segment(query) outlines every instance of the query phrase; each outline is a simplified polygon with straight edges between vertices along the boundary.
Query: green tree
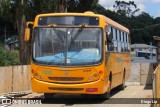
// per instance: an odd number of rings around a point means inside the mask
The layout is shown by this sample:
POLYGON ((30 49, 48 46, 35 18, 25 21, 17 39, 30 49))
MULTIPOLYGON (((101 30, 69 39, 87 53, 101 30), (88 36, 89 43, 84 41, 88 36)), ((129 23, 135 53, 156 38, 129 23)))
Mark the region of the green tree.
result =
POLYGON ((132 16, 131 21, 132 21, 131 24, 132 24, 131 35, 134 39, 131 40, 133 40, 133 43, 146 43, 153 42, 153 35, 154 35, 153 31, 154 27, 147 27, 152 25, 154 20, 153 17, 151 17, 148 13, 142 12, 140 15, 136 16, 132 16), (137 37, 137 39, 140 35, 141 36, 141 40, 139 40, 135 39, 135 37, 133 36, 137 36, 134 34, 138 34, 137 37))
POLYGON ((7 66, 12 65, 16 65, 20 64, 19 59, 19 55, 18 51, 12 50, 14 51, 10 50, 7 50, 3 48, 5 47, 0 44, 0 54, 1 52, 0 57, 0 66, 7 66))
POLYGON ((46 2, 47 0, 41 0, 43 2, 40 2, 40 0, 12 0, 13 1, 7 0, 1 0, 0 5, 0 9, 1 15, 6 14, 7 18, 9 16, 13 17, 13 22, 16 26, 15 27, 17 28, 19 37, 19 41, 20 47, 19 51, 20 55, 20 60, 21 64, 29 64, 30 54, 29 42, 25 42, 24 39, 24 32, 26 25, 26 21, 35 17, 35 15, 42 13, 55 12, 55 11, 60 12, 66 12, 66 0, 49 0, 46 2), (36 5, 37 4, 39 5, 36 5))
POLYGON ((95 11, 96 5, 97 5, 99 0, 67 0, 67 8, 68 12, 81 12, 82 13, 86 11, 95 11))
POLYGON ((153 24, 157 25, 155 27, 151 29, 152 31, 152 35, 155 36, 160 36, 160 17, 158 17, 154 19, 153 24))
MULTIPOLYGON (((30 15, 27 10, 28 10, 29 7, 30 9, 30 2, 34 4, 35 4, 34 6, 36 6, 36 4, 34 3, 38 1, 39 3, 39 0, 32 1, 26 0, 16 0, 16 6, 17 4, 16 13, 16 20, 18 31, 20 42, 20 62, 23 64, 27 64, 29 63, 30 55, 29 43, 25 42, 24 39, 24 32, 26 25, 26 15, 30 15)), ((40 7, 37 9, 40 9, 45 12, 53 12, 56 11, 52 9, 53 6, 57 6, 55 5, 51 5, 51 4, 56 2, 52 1, 47 1, 50 3, 48 3, 40 4, 40 7), (46 5, 48 4, 48 7, 49 8, 45 8, 43 7, 47 7, 46 5)), ((64 12, 68 11, 66 9, 66 0, 58 0, 57 2, 58 6, 57 9, 58 7, 57 11, 60 12, 64 12)))
POLYGON ((121 14, 119 15, 124 15, 129 16, 129 17, 133 15, 141 9, 138 9, 136 3, 135 5, 134 1, 124 2, 126 1, 120 1, 116 0, 115 2, 115 6, 114 4, 113 6, 117 13, 121 14))
POLYGON ((58 12, 67 12, 67 1, 65 0, 59 0, 57 1, 58 5, 58 10, 57 8, 58 12))
POLYGON ((57 4, 58 6, 57 0, 32 0, 31 5, 31 10, 32 16, 31 14, 32 18, 31 21, 34 17, 35 18, 36 15, 38 14, 47 13, 58 12, 58 8, 57 4))
POLYGON ((10 9, 11 11, 11 5, 10 0, 0 0, 0 16, 3 16, 4 21, 6 21, 8 19, 12 18, 12 15, 9 13, 11 13, 10 9))

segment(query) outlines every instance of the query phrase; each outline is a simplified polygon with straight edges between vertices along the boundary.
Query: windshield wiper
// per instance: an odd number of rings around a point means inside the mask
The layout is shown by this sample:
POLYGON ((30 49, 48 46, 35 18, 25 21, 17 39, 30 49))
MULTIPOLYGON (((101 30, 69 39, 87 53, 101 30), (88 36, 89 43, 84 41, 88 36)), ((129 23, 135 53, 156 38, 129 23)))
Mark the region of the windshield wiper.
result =
POLYGON ((80 27, 76 33, 72 38, 71 36, 71 40, 69 46, 69 51, 71 48, 71 46, 79 35, 83 30, 86 25, 85 24, 81 24, 80 27))
POLYGON ((57 36, 61 41, 63 44, 64 42, 63 38, 61 38, 61 37, 57 35, 55 31, 56 31, 56 28, 54 28, 58 25, 54 24, 48 24, 48 26, 52 28, 57 36))
POLYGON ((83 29, 86 25, 85 24, 81 24, 80 27, 76 33, 73 37, 72 39, 71 37, 71 43, 75 42, 74 41, 79 35, 83 30, 83 29))

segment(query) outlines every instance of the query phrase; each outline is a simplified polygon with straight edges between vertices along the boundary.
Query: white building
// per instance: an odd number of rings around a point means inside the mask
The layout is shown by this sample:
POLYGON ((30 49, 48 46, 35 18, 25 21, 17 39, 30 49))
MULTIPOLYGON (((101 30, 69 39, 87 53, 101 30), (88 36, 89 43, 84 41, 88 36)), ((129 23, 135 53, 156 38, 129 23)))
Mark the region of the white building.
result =
POLYGON ((138 57, 142 58, 142 57, 146 59, 155 60, 157 60, 157 47, 149 45, 143 44, 132 44, 131 47, 131 54, 132 60, 134 57, 138 57))

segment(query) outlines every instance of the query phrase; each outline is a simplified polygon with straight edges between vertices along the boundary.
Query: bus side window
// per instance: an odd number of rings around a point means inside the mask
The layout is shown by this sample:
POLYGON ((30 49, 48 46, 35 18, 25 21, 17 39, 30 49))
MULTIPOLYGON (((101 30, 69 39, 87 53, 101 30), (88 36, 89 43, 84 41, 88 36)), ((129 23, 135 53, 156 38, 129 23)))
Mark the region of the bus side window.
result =
POLYGON ((127 49, 129 53, 130 51, 130 45, 129 34, 125 34, 127 35, 127 49))
POLYGON ((118 29, 117 31, 118 43, 118 52, 121 52, 121 40, 120 39, 121 35, 118 29))
POLYGON ((107 50, 109 51, 113 51, 113 28, 110 26, 108 26, 108 32, 106 32, 107 42, 107 50))
POLYGON ((124 35, 125 43, 125 52, 128 52, 128 44, 127 37, 127 33, 125 31, 124 35))
POLYGON ((113 40, 114 48, 114 52, 117 52, 117 35, 116 30, 117 29, 113 28, 113 40))
POLYGON ((125 52, 124 47, 124 34, 122 30, 121 32, 121 37, 122 49, 121 48, 122 52, 125 52))

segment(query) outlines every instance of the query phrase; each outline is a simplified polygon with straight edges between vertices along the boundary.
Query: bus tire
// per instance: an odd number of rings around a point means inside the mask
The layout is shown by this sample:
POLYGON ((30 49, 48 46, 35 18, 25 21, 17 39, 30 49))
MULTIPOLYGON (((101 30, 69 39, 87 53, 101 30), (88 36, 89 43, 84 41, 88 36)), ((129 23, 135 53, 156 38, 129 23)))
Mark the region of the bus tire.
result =
POLYGON ((110 92, 105 92, 107 93, 102 94, 102 99, 108 100, 110 97, 110 92))
POLYGON ((106 99, 108 100, 110 97, 111 90, 112 84, 112 74, 111 72, 109 76, 110 84, 110 89, 107 93, 106 91, 105 93, 101 95, 101 98, 106 99))
POLYGON ((92 95, 86 94, 82 94, 80 95, 84 98, 82 99, 88 98, 92 98, 92 95))
POLYGON ((122 83, 119 87, 120 90, 124 90, 125 88, 125 71, 124 71, 122 83))
POLYGON ((54 96, 54 94, 52 93, 44 93, 44 98, 53 98, 54 96))

